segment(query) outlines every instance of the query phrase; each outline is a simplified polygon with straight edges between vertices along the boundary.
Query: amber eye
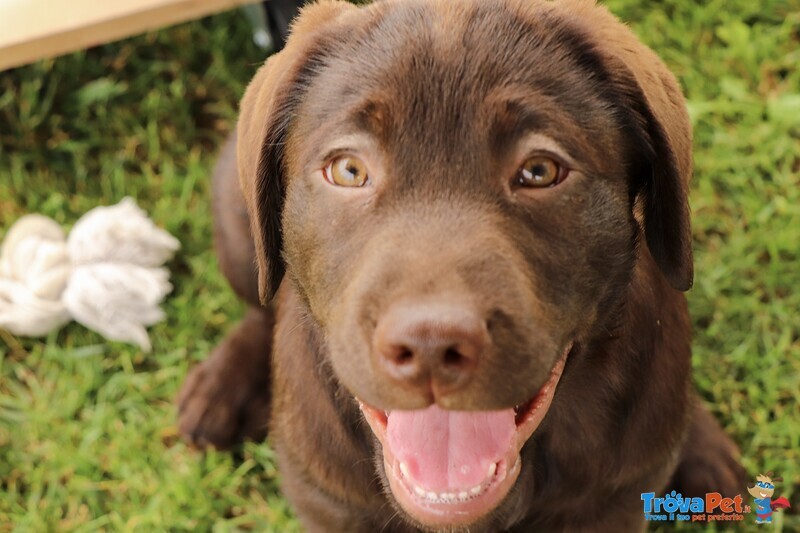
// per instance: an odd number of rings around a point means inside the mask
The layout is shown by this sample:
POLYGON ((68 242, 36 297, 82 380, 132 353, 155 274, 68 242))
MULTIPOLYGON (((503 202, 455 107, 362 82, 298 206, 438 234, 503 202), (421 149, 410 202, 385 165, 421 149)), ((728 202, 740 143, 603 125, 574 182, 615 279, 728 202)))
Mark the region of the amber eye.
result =
POLYGON ((333 159, 323 171, 326 180, 333 184, 344 187, 361 187, 365 185, 369 178, 367 168, 364 162, 356 157, 347 155, 343 155, 333 159))
POLYGON ((546 188, 558 184, 566 176, 566 172, 562 168, 556 161, 549 157, 545 156, 533 156, 525 161, 522 166, 518 169, 515 179, 515 183, 519 186, 529 188, 546 188))

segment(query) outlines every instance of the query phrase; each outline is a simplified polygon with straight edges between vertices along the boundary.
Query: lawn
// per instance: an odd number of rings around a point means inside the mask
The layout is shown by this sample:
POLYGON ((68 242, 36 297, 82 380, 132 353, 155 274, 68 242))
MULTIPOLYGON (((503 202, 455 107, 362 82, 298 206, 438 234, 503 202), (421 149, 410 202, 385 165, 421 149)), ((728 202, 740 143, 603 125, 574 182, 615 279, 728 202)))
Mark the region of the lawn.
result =
MULTIPOLYGON (((248 443, 235 453, 200 453, 187 448, 176 436, 174 398, 189 367, 204 358, 244 311, 218 271, 212 247, 208 178, 217 147, 234 125, 238 98, 264 55, 250 41, 250 30, 243 13, 232 12, 0 74, 0 239, 17 218, 32 211, 49 215, 68 228, 88 209, 132 196, 159 224, 181 240, 182 248, 170 265, 174 290, 164 304, 168 319, 150 330, 155 350, 148 355, 129 345, 111 343, 73 323, 45 339, 18 338, 0 330, 0 531, 228 531, 242 529, 282 532, 300 529, 277 489, 278 477, 268 445, 248 443)), ((691 200, 694 222, 696 281, 689 298, 693 318, 695 380, 704 398, 739 445, 750 476, 771 470, 784 477, 775 493, 791 499, 795 513, 778 513, 776 530, 800 532, 800 284, 800 0, 712 0, 703 2, 614 0, 607 4, 668 62, 685 89, 695 129, 695 171, 691 200)))

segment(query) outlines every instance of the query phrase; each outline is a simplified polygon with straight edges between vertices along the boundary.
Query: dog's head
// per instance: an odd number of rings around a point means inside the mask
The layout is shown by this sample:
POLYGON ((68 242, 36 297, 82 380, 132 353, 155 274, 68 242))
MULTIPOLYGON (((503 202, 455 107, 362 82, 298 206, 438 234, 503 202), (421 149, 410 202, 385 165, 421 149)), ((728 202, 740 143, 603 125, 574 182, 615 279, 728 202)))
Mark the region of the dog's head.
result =
POLYGON ((519 452, 546 414, 571 347, 611 328, 638 259, 651 255, 667 282, 680 291, 692 285, 692 265, 687 190, 691 169, 691 132, 679 86, 658 58, 603 8, 590 1, 387 0, 361 9, 342 2, 322 2, 303 9, 285 49, 260 69, 242 101, 238 163, 258 256, 261 298, 268 301, 286 273, 294 283, 325 336, 330 362, 337 378, 361 403, 363 413, 381 444, 386 477, 393 498, 410 518, 428 527, 467 525, 498 507, 519 474, 519 452))

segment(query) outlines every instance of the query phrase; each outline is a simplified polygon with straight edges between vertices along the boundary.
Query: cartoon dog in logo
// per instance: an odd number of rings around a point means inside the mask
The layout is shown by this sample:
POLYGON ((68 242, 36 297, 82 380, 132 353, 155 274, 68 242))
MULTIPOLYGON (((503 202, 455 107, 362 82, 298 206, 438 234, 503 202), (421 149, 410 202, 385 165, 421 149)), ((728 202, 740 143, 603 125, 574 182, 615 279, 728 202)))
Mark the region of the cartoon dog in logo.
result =
POLYGON ((754 497, 756 506, 756 523, 772 523, 772 513, 778 509, 789 508, 791 503, 784 497, 777 498, 776 500, 772 501, 776 481, 784 481, 781 477, 772 478, 773 472, 769 471, 766 475, 761 474, 757 476, 757 480, 754 487, 748 487, 748 492, 754 497))

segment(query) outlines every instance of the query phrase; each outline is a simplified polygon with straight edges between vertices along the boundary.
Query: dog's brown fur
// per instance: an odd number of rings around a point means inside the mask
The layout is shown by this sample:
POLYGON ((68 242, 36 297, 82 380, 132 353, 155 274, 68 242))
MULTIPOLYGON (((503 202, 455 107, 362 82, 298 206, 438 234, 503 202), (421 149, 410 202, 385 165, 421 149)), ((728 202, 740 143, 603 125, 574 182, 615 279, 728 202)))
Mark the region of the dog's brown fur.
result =
POLYGON ((575 342, 548 415, 522 451, 523 468, 505 502, 469 530, 632 531, 644 527, 640 493, 665 489, 672 475, 679 491, 739 493, 744 480, 734 446, 690 391, 690 326, 683 291, 691 287, 692 263, 687 191, 691 170, 691 130, 678 84, 660 60, 607 11, 590 1, 387 0, 363 9, 341 2, 323 2, 304 9, 285 48, 260 69, 243 98, 237 139, 226 147, 214 178, 217 243, 222 268, 239 295, 252 306, 243 324, 188 379, 180 397, 181 431, 190 442, 226 447, 244 437, 263 438, 270 407, 270 435, 278 456, 284 492, 311 531, 414 531, 415 527, 395 506, 382 468, 381 449, 363 420, 354 396, 382 409, 419 408, 431 403, 430 391, 399 385, 379 370, 371 342, 376 325, 395 301, 445 300, 469 306, 486 319, 493 339, 469 385, 434 400, 451 409, 498 409, 524 402, 542 385, 560 350, 575 342), (509 191, 505 186, 519 162, 514 149, 531 130, 554 138, 581 167, 559 186, 535 193, 509 191), (354 131, 369 139, 364 147, 373 173, 383 177, 368 193, 334 190, 318 176, 329 140, 354 131))

